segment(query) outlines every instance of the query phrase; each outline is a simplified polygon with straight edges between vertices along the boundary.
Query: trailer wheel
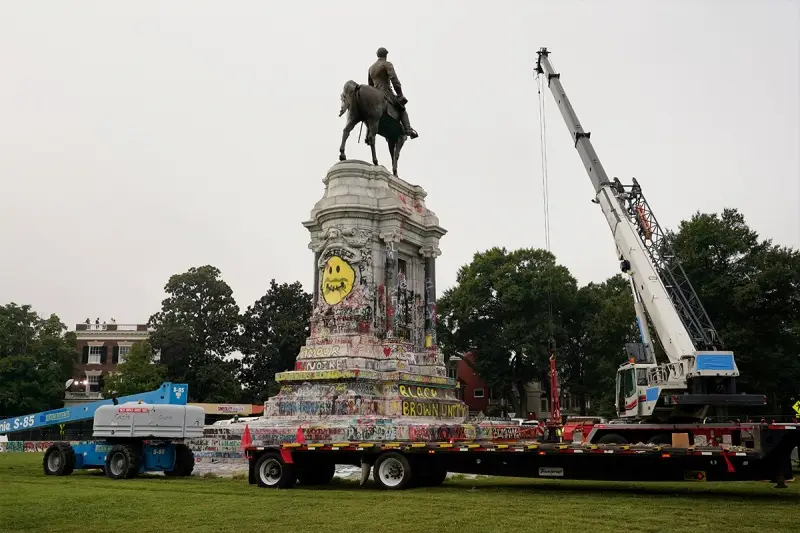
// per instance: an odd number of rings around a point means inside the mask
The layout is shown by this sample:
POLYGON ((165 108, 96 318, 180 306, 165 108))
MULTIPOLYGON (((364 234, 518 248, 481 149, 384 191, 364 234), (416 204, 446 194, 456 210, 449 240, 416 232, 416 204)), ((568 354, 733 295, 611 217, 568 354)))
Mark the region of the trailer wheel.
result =
POLYGON ((69 444, 63 443, 57 443, 48 447, 43 458, 43 468, 45 475, 65 476, 73 473, 76 459, 74 450, 69 444))
POLYGON ((618 434, 614 433, 610 433, 602 436, 597 442, 599 444, 628 444, 628 440, 624 437, 618 434))
POLYGON ((672 441, 671 434, 662 433, 655 435, 648 440, 648 444, 661 445, 671 445, 672 441))
POLYGON ((139 452, 133 446, 125 445, 114 445, 106 457, 105 462, 105 472, 108 477, 112 479, 130 479, 136 477, 139 472, 141 457, 139 452))
POLYGON ((333 479, 335 472, 335 464, 331 462, 313 462, 298 469, 297 474, 297 479, 301 485, 315 486, 316 485, 326 485, 333 479))
POLYGON ((284 462, 279 453, 273 452, 269 452, 262 455, 257 461, 254 468, 258 485, 263 488, 292 488, 296 482, 296 476, 293 464, 288 464, 284 462))
POLYGON ((373 468, 374 472, 374 479, 380 488, 390 490, 402 490, 409 487, 412 481, 412 471, 411 466, 407 458, 402 454, 395 452, 388 452, 378 457, 373 468))
POLYGON ((192 451, 186 444, 175 444, 175 463, 173 469, 163 473, 167 476, 174 477, 186 477, 192 474, 195 464, 195 459, 192 451))

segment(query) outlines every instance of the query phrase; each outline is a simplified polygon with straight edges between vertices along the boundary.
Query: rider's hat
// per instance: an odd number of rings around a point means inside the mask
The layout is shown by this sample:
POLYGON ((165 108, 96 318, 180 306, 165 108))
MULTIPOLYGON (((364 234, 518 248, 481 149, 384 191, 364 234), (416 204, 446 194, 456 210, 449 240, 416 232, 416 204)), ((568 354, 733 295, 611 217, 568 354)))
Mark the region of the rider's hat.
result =
POLYGON ((377 51, 377 56, 380 57, 387 57, 388 53, 388 51, 386 48, 382 47, 379 47, 377 51))

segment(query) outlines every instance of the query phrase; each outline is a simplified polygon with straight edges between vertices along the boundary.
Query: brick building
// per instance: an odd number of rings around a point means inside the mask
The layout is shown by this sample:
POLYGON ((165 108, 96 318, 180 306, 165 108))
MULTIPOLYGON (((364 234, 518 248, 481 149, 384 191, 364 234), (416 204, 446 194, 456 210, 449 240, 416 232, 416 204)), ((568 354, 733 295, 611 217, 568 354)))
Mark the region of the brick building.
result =
MULTIPOLYGON (((470 364, 473 354, 465 353, 456 364, 456 373, 460 388, 461 400, 467 404, 471 413, 482 413, 486 415, 491 411, 502 409, 507 400, 496 391, 491 390, 470 364)), ((528 413, 514 413, 516 418, 530 418, 538 420, 546 420, 549 416, 549 401, 548 394, 540 381, 535 380, 526 384, 525 388, 528 413)), ((560 387, 559 394, 562 413, 566 415, 578 414, 579 410, 579 404, 576 398, 570 395, 568 391, 560 387)), ((514 392, 518 399, 518 394, 514 392)))
POLYGON ((68 406, 102 399, 101 389, 102 376, 115 372, 117 365, 124 362, 133 345, 148 339, 149 331, 146 324, 133 324, 101 323, 93 323, 76 324, 77 350, 78 354, 72 376, 75 381, 65 394, 65 405, 68 406))

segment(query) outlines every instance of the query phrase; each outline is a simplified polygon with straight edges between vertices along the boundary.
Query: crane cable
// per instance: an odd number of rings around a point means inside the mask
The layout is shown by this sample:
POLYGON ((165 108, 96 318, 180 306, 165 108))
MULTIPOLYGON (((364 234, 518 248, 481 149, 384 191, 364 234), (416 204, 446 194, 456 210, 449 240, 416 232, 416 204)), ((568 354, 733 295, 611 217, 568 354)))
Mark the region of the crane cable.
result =
MULTIPOLYGON (((550 252, 550 230, 549 207, 549 190, 547 164, 546 137, 545 102, 544 100, 542 75, 540 73, 537 77, 539 109, 539 123, 541 158, 541 166, 542 188, 545 241, 545 247, 546 251, 550 252)), ((552 272, 547 278, 548 321, 551 345, 550 348, 552 351, 552 344, 554 333, 554 326, 552 306, 552 288, 551 284, 552 276, 552 272)))
MULTIPOLYGON (((561 411, 558 387, 558 379, 555 358, 556 347, 555 343, 552 295, 552 278, 555 272, 555 263, 547 276, 548 326, 549 331, 548 348, 548 369, 550 396, 550 419, 549 430, 555 434, 551 433, 550 437, 560 442, 561 436, 561 411)), ((549 198, 549 180, 547 164, 546 135, 545 103, 543 91, 544 85, 542 73, 537 76, 537 85, 539 105, 540 144, 544 223, 545 241, 545 248, 547 252, 551 252, 549 198)))

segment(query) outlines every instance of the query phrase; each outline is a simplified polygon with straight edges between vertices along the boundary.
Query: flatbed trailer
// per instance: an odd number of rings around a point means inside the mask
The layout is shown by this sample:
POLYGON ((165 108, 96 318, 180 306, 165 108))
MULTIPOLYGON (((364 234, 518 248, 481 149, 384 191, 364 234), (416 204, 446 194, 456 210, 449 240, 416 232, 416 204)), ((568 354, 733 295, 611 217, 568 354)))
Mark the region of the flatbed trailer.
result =
POLYGON ((366 484, 371 469, 376 484, 380 489, 399 490, 414 487, 440 485, 449 473, 535 478, 620 481, 771 481, 782 487, 793 477, 790 454, 800 443, 800 424, 763 424, 750 427, 753 433, 753 447, 731 445, 683 446, 652 444, 605 444, 522 441, 402 442, 287 443, 273 446, 247 446, 244 451, 249 462, 248 482, 266 488, 292 488, 298 482, 302 485, 322 485, 332 480, 336 464, 362 467, 361 485, 366 484))

